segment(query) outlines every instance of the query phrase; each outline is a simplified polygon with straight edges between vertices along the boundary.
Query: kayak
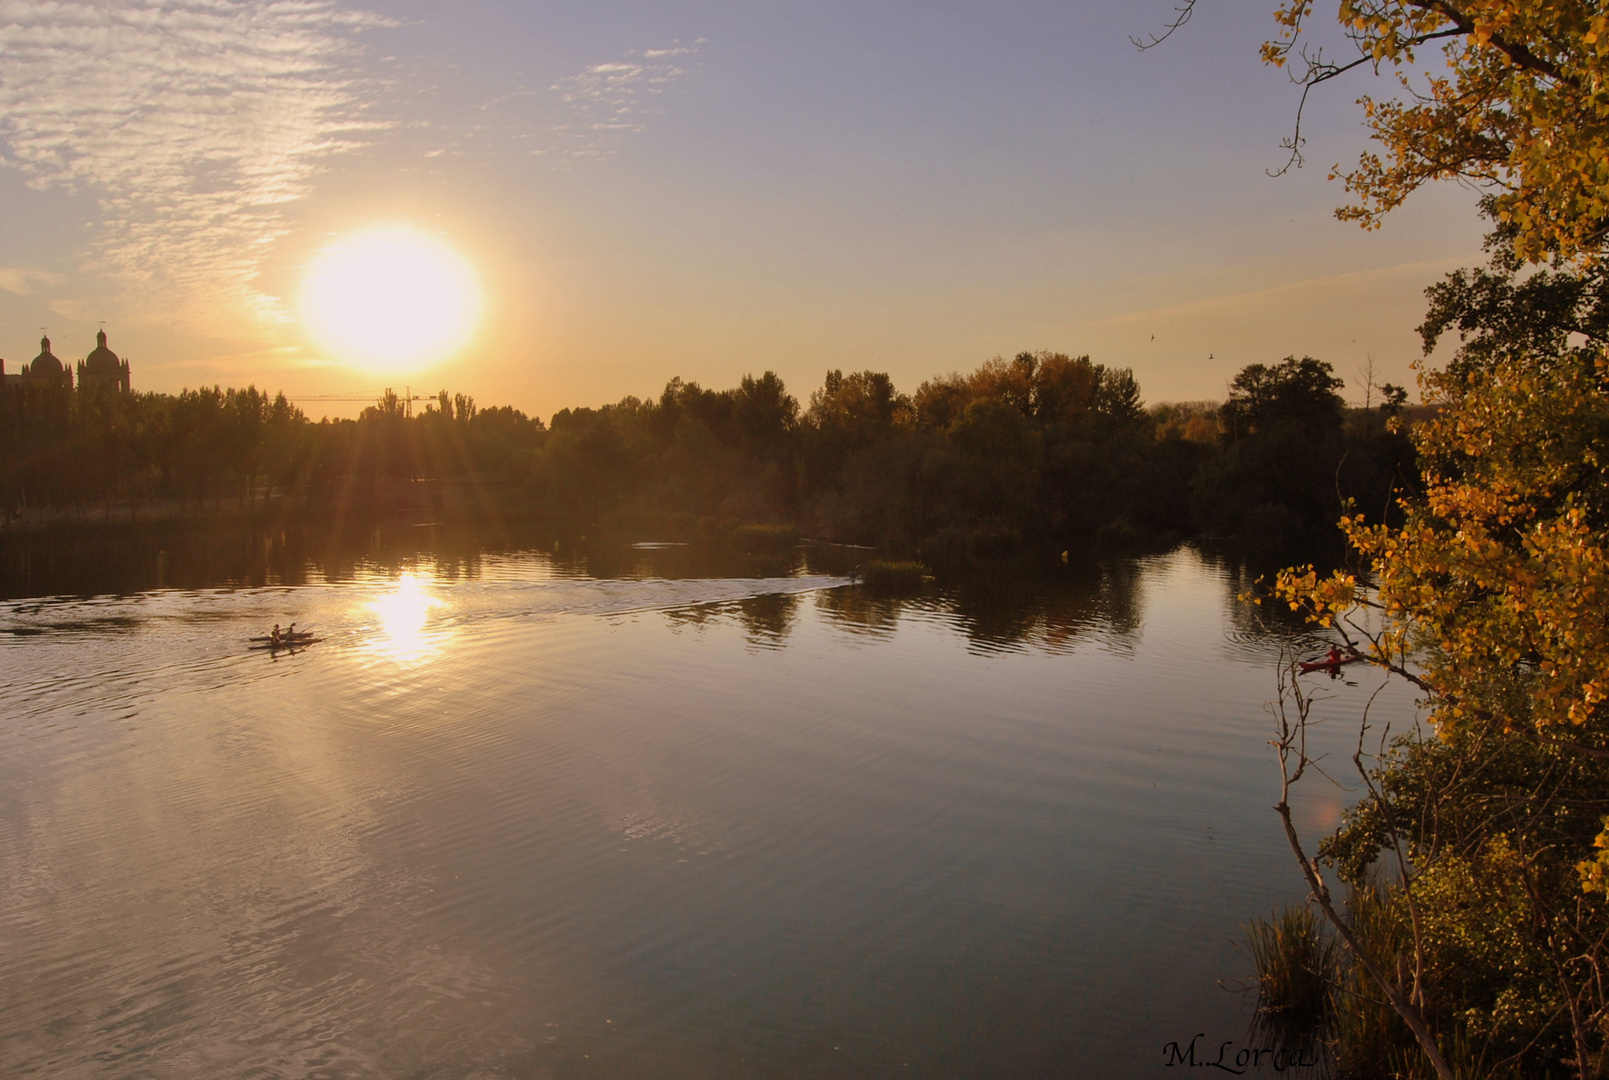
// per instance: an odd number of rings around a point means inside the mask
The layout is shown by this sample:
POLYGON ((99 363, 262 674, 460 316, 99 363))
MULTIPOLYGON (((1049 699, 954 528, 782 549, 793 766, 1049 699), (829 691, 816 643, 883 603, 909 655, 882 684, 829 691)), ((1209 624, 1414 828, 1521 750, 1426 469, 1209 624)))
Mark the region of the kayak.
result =
POLYGON ((1359 656, 1343 656, 1335 660, 1323 659, 1312 661, 1304 661, 1299 663, 1300 670, 1305 673, 1321 670, 1334 670, 1344 665, 1356 662, 1361 662, 1366 658, 1359 656))
MULTIPOLYGON (((315 636, 313 631, 303 631, 287 634, 282 632, 280 642, 296 641, 297 642, 309 640, 315 636)), ((250 637, 250 642, 271 642, 273 638, 269 635, 250 637)))
POLYGON ((283 640, 277 644, 266 640, 248 645, 248 650, 261 650, 280 651, 297 649, 323 640, 323 639, 311 636, 303 637, 299 635, 296 639, 283 640))

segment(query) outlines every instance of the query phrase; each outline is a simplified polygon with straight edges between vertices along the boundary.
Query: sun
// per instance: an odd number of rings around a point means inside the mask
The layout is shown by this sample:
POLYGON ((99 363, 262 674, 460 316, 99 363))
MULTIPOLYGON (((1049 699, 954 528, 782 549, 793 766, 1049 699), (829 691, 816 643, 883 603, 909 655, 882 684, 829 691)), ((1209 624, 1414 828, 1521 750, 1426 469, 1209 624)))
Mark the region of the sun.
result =
POLYGON ((461 347, 474 329, 480 312, 480 291, 471 268, 457 253, 437 240, 406 227, 394 227, 353 234, 324 249, 314 261, 303 284, 301 308, 307 326, 315 340, 337 360, 381 374, 406 373, 442 360, 461 347))

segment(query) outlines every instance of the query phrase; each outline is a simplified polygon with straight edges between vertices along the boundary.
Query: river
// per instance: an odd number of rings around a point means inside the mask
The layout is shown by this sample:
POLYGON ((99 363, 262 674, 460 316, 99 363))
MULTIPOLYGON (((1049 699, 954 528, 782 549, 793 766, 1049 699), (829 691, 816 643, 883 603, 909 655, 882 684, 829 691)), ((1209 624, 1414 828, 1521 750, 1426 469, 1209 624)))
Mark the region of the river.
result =
MULTIPOLYGON (((445 548, 422 541, 335 561, 282 556, 249 573, 155 562, 134 589, 66 595, 61 569, 9 570, 0 611, 0 1073, 8 1077, 789 1078, 1175 1076, 1164 1046, 1197 1038, 1198 1057, 1247 1047, 1242 924, 1304 893, 1273 811, 1279 776, 1267 740, 1282 633, 1263 630, 1237 597, 1245 575, 1189 546, 1147 557, 1072 561, 1065 574, 878 596, 809 555, 714 569, 682 548, 636 549, 578 558, 544 549, 445 548), (248 650, 247 638, 293 619, 322 639, 294 654, 248 650)), ((1351 668, 1347 679, 1316 679, 1334 775, 1344 780, 1359 714, 1382 680, 1351 668)), ((1299 794, 1297 821, 1313 842, 1354 796, 1317 778, 1299 794)), ((1411 724, 1413 693, 1388 685, 1371 716, 1411 724)))

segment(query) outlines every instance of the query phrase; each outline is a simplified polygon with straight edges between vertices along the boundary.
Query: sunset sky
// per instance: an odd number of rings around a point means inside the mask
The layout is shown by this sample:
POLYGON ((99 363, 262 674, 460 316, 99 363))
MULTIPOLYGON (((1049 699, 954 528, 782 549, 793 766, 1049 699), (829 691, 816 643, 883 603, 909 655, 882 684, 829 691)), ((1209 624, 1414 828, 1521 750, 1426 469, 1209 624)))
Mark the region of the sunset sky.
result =
MULTIPOLYGON (((1306 121, 1308 167, 1274 179, 1299 96, 1284 74, 1258 63, 1273 5, 1206 0, 1193 21, 1163 47, 1140 53, 1128 40, 1164 26, 1169 1, 729 4, 709 0, 392 0, 347 6, 318 0, 0 1, 0 351, 10 372, 32 359, 43 326, 64 360, 85 356, 101 323, 142 390, 251 382, 298 397, 445 388, 538 413, 656 393, 673 374, 717 389, 771 368, 804 400, 827 368, 888 370, 902 389, 1000 354, 1051 348, 1134 369, 1148 402, 1218 397, 1238 367, 1295 353, 1328 359, 1348 381, 1371 352, 1386 378, 1408 383, 1426 284, 1481 257, 1474 194, 1454 187, 1418 194, 1376 234, 1333 220, 1345 192, 1325 175, 1367 147, 1355 97, 1390 89, 1364 75, 1316 93, 1306 121), (347 275, 435 321, 404 338, 452 337, 429 355, 364 354, 315 312, 331 273, 347 275), (386 253, 328 270, 343 244, 377 232, 418 238, 425 263, 386 253), (406 293, 438 280, 468 283, 460 311, 406 293)), ((308 412, 352 414, 358 405, 307 401, 308 412)))

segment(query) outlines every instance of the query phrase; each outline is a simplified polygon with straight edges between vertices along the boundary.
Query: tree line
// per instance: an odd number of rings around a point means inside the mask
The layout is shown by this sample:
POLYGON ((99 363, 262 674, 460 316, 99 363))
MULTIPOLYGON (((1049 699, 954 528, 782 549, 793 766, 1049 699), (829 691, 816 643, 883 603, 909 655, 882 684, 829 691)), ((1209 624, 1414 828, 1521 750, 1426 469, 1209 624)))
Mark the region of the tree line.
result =
POLYGON ((417 410, 390 391, 354 420, 312 420, 282 395, 211 386, 173 395, 9 386, 0 397, 0 489, 8 518, 168 499, 190 510, 233 506, 315 514, 334 505, 381 509, 406 500, 417 481, 464 481, 495 490, 499 512, 542 519, 564 529, 661 538, 745 525, 909 551, 946 565, 1103 539, 1129 542, 1201 534, 1299 541, 1332 532, 1344 498, 1385 506, 1416 476, 1410 442, 1387 424, 1389 410, 1347 409, 1331 365, 1308 358, 1248 366, 1235 377, 1225 401, 1145 407, 1133 373, 1058 352, 1025 352, 899 390, 885 372, 831 370, 802 403, 769 371, 721 391, 673 377, 656 398, 628 397, 600 408, 564 408, 546 423, 509 407, 481 408, 470 397, 442 392, 417 410))

